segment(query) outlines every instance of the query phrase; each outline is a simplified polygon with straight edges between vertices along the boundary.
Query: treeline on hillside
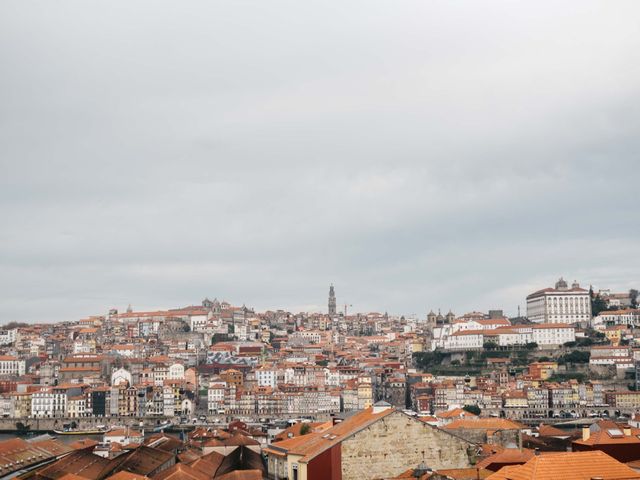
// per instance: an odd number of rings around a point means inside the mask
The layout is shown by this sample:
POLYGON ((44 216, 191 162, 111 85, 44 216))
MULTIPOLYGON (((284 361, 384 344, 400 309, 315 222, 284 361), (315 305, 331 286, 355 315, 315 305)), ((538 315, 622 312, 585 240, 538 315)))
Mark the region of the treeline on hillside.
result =
POLYGON ((7 330, 11 330, 17 328, 21 328, 26 327, 29 325, 28 324, 24 322, 20 322, 12 321, 7 324, 7 325, 0 327, 0 329, 7 330))

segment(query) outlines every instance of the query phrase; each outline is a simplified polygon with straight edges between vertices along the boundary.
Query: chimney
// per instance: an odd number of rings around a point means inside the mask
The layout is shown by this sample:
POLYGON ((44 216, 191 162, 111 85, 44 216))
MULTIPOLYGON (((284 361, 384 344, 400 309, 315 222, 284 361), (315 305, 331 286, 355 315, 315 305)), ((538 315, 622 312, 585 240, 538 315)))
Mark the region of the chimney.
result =
POLYGON ((628 424, 624 426, 623 431, 624 435, 627 436, 631 436, 631 428, 628 424))
POLYGON ((540 454, 540 451, 538 447, 536 447, 534 451, 534 455, 537 456, 541 455, 540 454))
POLYGON ((583 441, 587 441, 590 437, 590 430, 589 426, 586 426, 586 425, 582 427, 582 439, 583 441))

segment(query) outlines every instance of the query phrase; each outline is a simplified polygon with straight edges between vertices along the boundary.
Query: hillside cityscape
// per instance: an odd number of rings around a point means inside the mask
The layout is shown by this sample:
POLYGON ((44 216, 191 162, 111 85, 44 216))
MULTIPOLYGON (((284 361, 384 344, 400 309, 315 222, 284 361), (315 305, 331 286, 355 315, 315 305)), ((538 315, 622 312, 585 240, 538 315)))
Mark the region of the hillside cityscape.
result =
POLYGON ((0 332, 0 426, 16 438, 0 441, 0 473, 4 478, 67 479, 386 479, 417 478, 465 480, 539 478, 525 475, 532 469, 580 468, 594 479, 605 469, 623 478, 638 478, 640 467, 640 315, 638 291, 595 290, 561 278, 553 285, 526 295, 526 315, 508 319, 500 309, 459 314, 434 308, 421 317, 341 311, 335 287, 329 286, 326 313, 263 311, 206 297, 200 304, 160 311, 111 310, 107 313, 53 324, 7 324, 0 332))
POLYGON ((1 0, 0 11, 0 480, 640 480, 640 223, 638 219, 640 164, 640 1, 412 0, 107 0, 1 0))

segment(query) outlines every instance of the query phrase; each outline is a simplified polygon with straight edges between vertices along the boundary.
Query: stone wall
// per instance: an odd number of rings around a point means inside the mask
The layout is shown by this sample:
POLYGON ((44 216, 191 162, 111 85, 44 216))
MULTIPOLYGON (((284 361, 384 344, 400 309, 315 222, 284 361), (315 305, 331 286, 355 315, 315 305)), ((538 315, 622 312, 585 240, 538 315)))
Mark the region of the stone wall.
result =
POLYGON ((459 437, 467 439, 471 442, 478 443, 486 443, 494 445, 500 445, 506 448, 512 448, 521 447, 522 443, 522 436, 520 430, 516 429, 512 429, 498 430, 488 435, 486 429, 468 429, 460 428, 454 430, 455 434, 459 437))
POLYGON ((33 418, 0 418, 0 431, 8 432, 11 431, 18 431, 18 423, 28 426, 28 431, 51 431, 57 429, 62 429, 64 424, 76 423, 78 429, 87 429, 94 428, 99 425, 116 426, 125 426, 138 427, 142 421, 146 429, 150 429, 155 427, 167 420, 171 420, 171 417, 85 417, 81 418, 43 418, 39 419, 33 418))
POLYGON ((422 462, 433 469, 454 468, 465 468, 471 466, 470 454, 476 450, 471 443, 420 421, 415 418, 396 411, 371 425, 342 442, 342 480, 360 480, 395 476, 410 468, 414 468, 422 462))

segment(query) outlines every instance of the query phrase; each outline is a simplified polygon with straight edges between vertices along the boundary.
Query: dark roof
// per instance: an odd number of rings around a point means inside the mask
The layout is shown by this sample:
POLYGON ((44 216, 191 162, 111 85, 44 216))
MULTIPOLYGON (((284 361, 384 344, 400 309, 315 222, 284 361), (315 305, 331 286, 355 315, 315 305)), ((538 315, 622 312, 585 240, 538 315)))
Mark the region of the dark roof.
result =
POLYGON ((205 474, 211 474, 217 471, 222 464, 226 456, 216 452, 212 452, 199 458, 194 461, 189 463, 188 465, 198 471, 205 474))
POLYGON ((188 465, 180 463, 164 470, 153 477, 154 480, 209 480, 213 477, 209 474, 205 474, 196 470, 188 465))
POLYGON ((94 454, 87 450, 78 450, 63 458, 37 471, 37 478, 54 480, 59 478, 68 473, 72 473, 90 479, 94 479, 98 480, 103 478, 110 472, 109 468, 112 461, 94 454))
POLYGON ((119 470, 122 470, 144 475, 149 475, 155 472, 161 467, 175 458, 174 454, 155 448, 148 447, 143 445, 133 451, 119 467, 119 470))
POLYGON ((48 440, 36 442, 28 442, 19 438, 14 438, 0 442, 0 476, 4 476, 27 467, 36 465, 44 461, 53 459, 67 453, 72 452, 72 449, 61 443, 54 440, 48 440))
POLYGON ((156 434, 149 437, 144 440, 144 445, 152 447, 161 450, 169 452, 174 452, 183 447, 183 442, 177 438, 168 435, 162 434, 156 434))

